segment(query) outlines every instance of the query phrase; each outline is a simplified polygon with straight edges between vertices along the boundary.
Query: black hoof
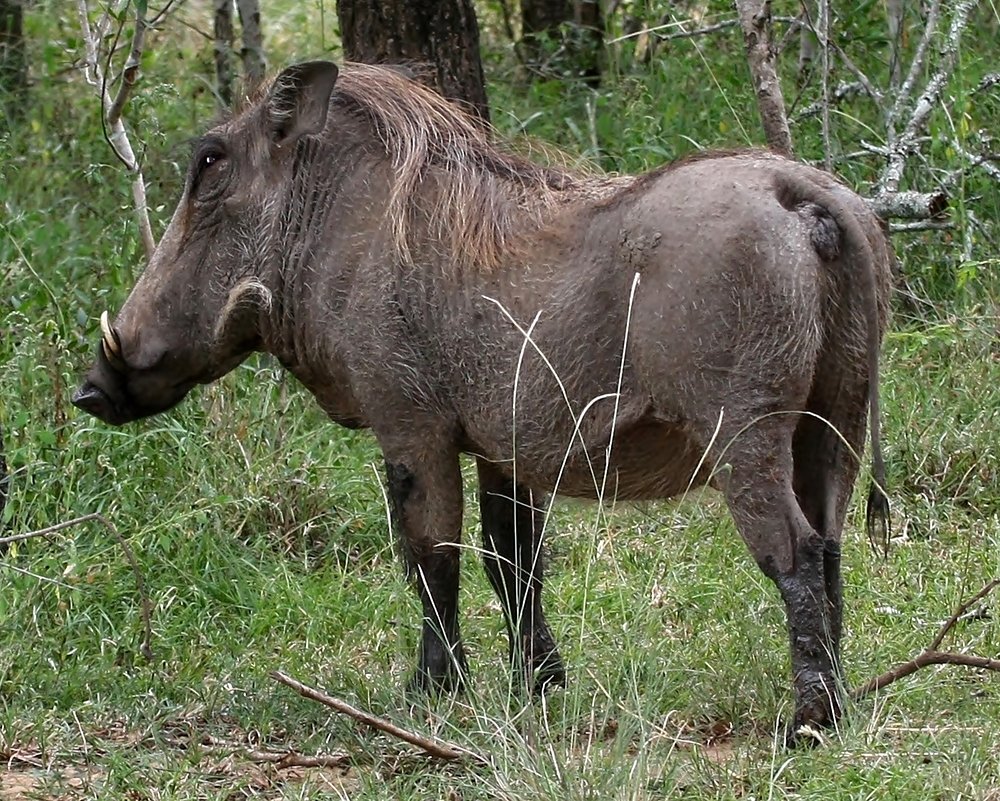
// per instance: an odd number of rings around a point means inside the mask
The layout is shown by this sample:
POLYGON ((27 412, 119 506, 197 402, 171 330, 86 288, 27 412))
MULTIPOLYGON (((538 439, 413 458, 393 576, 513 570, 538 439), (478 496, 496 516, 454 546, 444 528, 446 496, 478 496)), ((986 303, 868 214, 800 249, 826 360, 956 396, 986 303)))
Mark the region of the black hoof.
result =
POLYGON ((565 687, 567 682, 565 667, 558 652, 553 651, 537 664, 533 669, 529 684, 532 696, 539 697, 549 690, 565 687))
POLYGON ((430 670, 422 666, 413 672, 406 683, 405 692, 407 698, 415 700, 441 695, 458 694, 464 691, 467 680, 467 669, 465 665, 459 666, 451 662, 442 669, 430 670))

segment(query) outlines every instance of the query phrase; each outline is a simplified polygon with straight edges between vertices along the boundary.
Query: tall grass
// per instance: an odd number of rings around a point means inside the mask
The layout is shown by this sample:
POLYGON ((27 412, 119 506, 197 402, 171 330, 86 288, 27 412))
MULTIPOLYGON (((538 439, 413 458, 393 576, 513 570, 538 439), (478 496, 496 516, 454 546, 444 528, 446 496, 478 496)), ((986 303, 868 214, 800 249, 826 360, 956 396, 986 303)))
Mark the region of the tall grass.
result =
MULTIPOLYGON (((751 561, 717 497, 700 491, 680 504, 603 509, 558 501, 549 524, 546 607, 571 675, 569 687, 531 705, 510 682, 501 610, 472 551, 462 569, 463 628, 473 673, 468 693, 411 708, 399 690, 417 652, 419 607, 393 555, 371 439, 328 424, 307 395, 266 360, 253 360, 163 417, 118 431, 77 414, 67 400, 94 348, 99 311, 119 306, 142 265, 124 178, 103 142, 92 97, 68 66, 75 32, 62 4, 40 3, 28 13, 36 83, 24 127, 0 142, 0 410, 15 476, 3 523, 15 534, 93 511, 110 517, 138 554, 154 605, 154 664, 139 657, 140 605, 133 576, 117 544, 97 526, 12 545, 0 563, 0 751, 10 768, 0 787, 21 779, 42 797, 191 799, 276 798, 647 799, 996 797, 1000 767, 1000 686, 994 676, 963 669, 928 669, 854 707, 824 748, 790 753, 779 748, 778 725, 791 714, 784 620, 777 594, 751 561), (436 733, 489 757, 488 767, 437 765, 268 681, 278 667, 415 729, 436 733), (237 744, 352 754, 350 771, 277 771, 214 752, 211 737, 237 744)), ((897 539, 885 564, 869 555, 856 514, 846 532, 846 670, 852 685, 921 649, 959 601, 1000 571, 1000 482, 994 465, 1000 392, 994 247, 1000 206, 994 185, 972 175, 955 190, 955 231, 895 239, 916 305, 901 301, 884 359, 883 395, 897 539)), ((610 170, 638 171, 699 146, 745 145, 760 140, 737 38, 677 42, 648 66, 631 62, 628 42, 615 51, 605 84, 597 91, 556 80, 525 85, 485 10, 484 35, 495 121, 507 133, 541 139, 610 170)), ((211 51, 189 28, 172 27, 155 35, 130 119, 145 148, 155 218, 162 231, 187 162, 186 144, 216 113, 205 82, 211 51)), ((988 9, 967 41, 951 94, 967 116, 934 121, 942 141, 973 127, 998 127, 996 97, 972 94, 995 49, 996 12, 988 9)), ((313 4, 278 3, 271 44, 273 64, 337 48, 327 7, 322 29, 313 4)), ((1000 650, 998 617, 979 614, 956 628, 953 647, 995 656, 1000 650)), ((862 101, 843 109, 844 141, 872 122, 862 101)), ((795 131, 803 157, 819 158, 819 132, 810 122, 795 131)), ((864 160, 838 165, 847 180, 864 185, 878 165, 864 160)), ((852 21, 860 36, 877 30, 878 4, 867 4, 852 21)), ((465 542, 479 540, 470 469, 465 542)), ((948 147, 935 145, 929 170, 947 167, 948 147)))

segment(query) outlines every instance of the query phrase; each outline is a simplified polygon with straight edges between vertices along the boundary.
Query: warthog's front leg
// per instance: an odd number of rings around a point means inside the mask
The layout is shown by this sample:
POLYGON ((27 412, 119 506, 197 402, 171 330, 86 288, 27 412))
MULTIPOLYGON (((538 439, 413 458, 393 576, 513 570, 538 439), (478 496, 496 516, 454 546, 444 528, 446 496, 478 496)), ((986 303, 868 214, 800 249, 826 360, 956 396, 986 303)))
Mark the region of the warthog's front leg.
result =
POLYGON ((458 611, 459 567, 459 541, 461 529, 462 505, 461 477, 457 452, 434 452, 428 448, 415 458, 386 452, 386 469, 392 521, 398 536, 407 574, 415 583, 423 608, 423 626, 418 665, 407 687, 410 691, 453 690, 462 684, 467 667, 459 630, 458 611))
POLYGON ((565 685, 565 670, 542 610, 542 549, 541 536, 545 514, 535 506, 543 499, 522 487, 518 487, 488 462, 477 459, 483 539, 483 559, 488 578, 502 604, 510 640, 510 657, 515 670, 519 672, 533 691, 541 692, 547 685, 565 685))

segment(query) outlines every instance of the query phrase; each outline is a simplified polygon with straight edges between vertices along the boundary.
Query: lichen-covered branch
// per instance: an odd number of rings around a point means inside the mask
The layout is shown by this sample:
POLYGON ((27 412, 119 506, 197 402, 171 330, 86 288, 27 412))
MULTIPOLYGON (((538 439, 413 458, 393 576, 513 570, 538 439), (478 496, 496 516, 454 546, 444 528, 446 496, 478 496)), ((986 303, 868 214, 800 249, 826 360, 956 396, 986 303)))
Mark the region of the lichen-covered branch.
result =
MULTIPOLYGON (((933 110, 939 102, 942 91, 952 75, 962 34, 968 25, 970 12, 978 5, 978 0, 965 0, 956 5, 948 36, 941 52, 941 58, 936 71, 917 100, 906 126, 900 134, 894 136, 893 119, 907 99, 905 95, 908 88, 913 86, 909 78, 913 75, 912 67, 888 122, 889 159, 878 184, 876 196, 888 195, 897 192, 909 156, 912 151, 916 138, 922 133, 933 110)), ((913 66, 917 65, 916 58, 913 66)))
POLYGON ((939 216, 947 210, 948 204, 948 195, 943 191, 927 192, 907 191, 878 194, 869 200, 869 206, 878 216, 885 219, 928 220, 939 216))
POLYGON ((792 141, 780 84, 775 65, 776 56, 771 37, 771 13, 769 0, 737 0, 736 5, 744 38, 747 58, 767 143, 774 151, 790 156, 793 152, 792 141))

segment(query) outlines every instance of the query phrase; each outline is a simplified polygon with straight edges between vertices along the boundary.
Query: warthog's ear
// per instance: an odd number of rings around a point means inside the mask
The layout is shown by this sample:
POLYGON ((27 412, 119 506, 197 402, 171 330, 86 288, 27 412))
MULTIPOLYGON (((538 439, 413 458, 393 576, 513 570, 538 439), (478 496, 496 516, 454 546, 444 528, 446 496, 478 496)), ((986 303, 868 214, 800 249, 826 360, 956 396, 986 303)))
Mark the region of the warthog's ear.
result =
POLYGON ((338 68, 331 62, 315 61, 298 64, 287 68, 275 79, 266 102, 273 138, 276 143, 283 144, 291 142, 304 135, 317 133, 323 129, 327 116, 329 102, 338 73, 338 68))

